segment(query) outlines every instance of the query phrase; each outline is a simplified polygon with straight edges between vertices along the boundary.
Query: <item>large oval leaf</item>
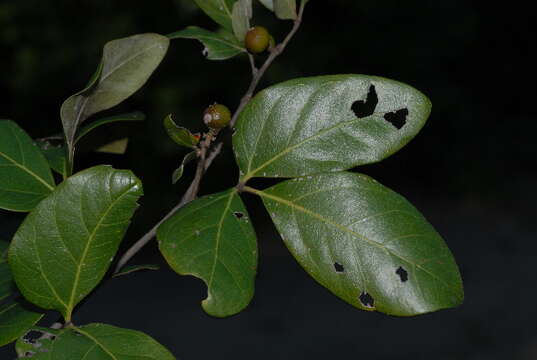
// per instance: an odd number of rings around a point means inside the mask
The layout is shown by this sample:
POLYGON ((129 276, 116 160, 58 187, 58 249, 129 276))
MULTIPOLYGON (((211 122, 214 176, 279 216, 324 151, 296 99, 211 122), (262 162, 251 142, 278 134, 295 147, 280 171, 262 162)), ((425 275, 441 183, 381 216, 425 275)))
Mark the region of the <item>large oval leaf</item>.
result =
POLYGON ((42 308, 59 310, 69 322, 73 309, 102 279, 116 252, 137 205, 137 200, 142 194, 142 183, 129 171, 116 170, 108 166, 97 166, 81 172, 67 179, 28 215, 14 236, 9 251, 9 260, 16 284, 27 299, 42 308))
POLYGON ((396 152, 413 138, 424 124, 430 112, 431 104, 425 96, 408 85, 382 78, 362 75, 336 75, 297 79, 268 88, 255 96, 242 112, 237 123, 237 131, 233 138, 233 146, 244 182, 252 177, 293 177, 348 169, 356 166, 379 161, 396 152), (405 124, 398 121, 401 116, 405 124))
POLYGON ((194 0, 195 3, 210 17, 216 22, 221 25, 228 30, 232 32, 232 15, 233 5, 238 0, 194 0))
POLYGON ((92 324, 84 326, 61 330, 55 333, 55 338, 34 349, 33 353, 30 357, 36 360, 91 360, 175 360, 174 356, 164 347, 152 338, 141 332, 125 329, 103 324, 92 324))
POLYGON ((160 250, 172 268, 181 275, 193 275, 203 280, 208 286, 208 297, 202 303, 203 309, 211 315, 219 317, 229 316, 238 313, 248 305, 254 293, 254 282, 257 265, 257 247, 255 234, 246 210, 235 188, 221 193, 203 197, 192 202, 159 227, 157 234, 160 250))
POLYGON ((281 183, 265 191, 255 191, 262 199, 285 243, 294 256, 312 277, 335 294, 356 307, 367 310, 375 310, 392 315, 407 316, 420 314, 458 305, 463 301, 462 283, 457 266, 450 251, 436 231, 412 205, 401 196, 364 175, 343 172, 298 178, 281 183))
POLYGON ((104 47, 101 64, 96 74, 85 89, 69 98, 61 105, 61 117, 68 146, 74 145, 76 132, 80 124, 91 115, 110 108, 120 103, 141 88, 160 63, 165 55, 169 45, 169 39, 163 35, 149 33, 147 34, 140 34, 108 42, 104 47))
POLYGON ((49 167, 47 161, 36 144, 32 140, 17 124, 9 120, 0 120, 0 208, 15 211, 29 211, 33 208, 54 189, 55 184, 49 167))

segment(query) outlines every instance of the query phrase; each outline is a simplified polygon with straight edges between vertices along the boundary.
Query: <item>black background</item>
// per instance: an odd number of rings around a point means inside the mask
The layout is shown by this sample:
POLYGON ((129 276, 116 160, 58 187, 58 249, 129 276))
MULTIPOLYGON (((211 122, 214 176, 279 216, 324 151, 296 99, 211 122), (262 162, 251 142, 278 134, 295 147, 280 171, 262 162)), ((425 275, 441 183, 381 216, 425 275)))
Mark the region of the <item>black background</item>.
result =
MULTIPOLYGON (((497 4, 470 1, 310 1, 303 26, 283 56, 275 62, 260 86, 264 87, 293 77, 340 73, 359 73, 383 76, 405 82, 423 91, 433 102, 433 112, 426 126, 407 147, 383 162, 358 169, 404 195, 419 208, 445 238, 460 267, 465 285, 465 303, 461 307, 413 318, 399 318, 359 311, 344 303, 310 279, 287 252, 257 199, 245 196, 259 237, 260 265, 255 298, 245 312, 228 319, 214 319, 204 314, 198 303, 205 297, 205 285, 195 278, 175 276, 163 263, 160 271, 135 274, 110 281, 97 290, 75 315, 75 323, 102 322, 145 331, 167 346, 180 359, 322 359, 326 358, 415 359, 537 359, 537 185, 535 52, 536 48, 535 13, 520 2, 497 4)), ((104 42, 140 32, 169 33, 194 24, 214 29, 214 24, 186 0, 136 1, 4 1, 0 2, 0 117, 15 120, 35 138, 60 132, 59 107, 64 99, 82 88, 97 65, 104 42)), ((194 41, 175 40, 164 62, 145 87, 109 114, 141 109, 148 117, 144 123, 109 126, 100 130, 82 144, 77 169, 103 163, 131 169, 144 181, 145 196, 124 243, 127 247, 174 205, 192 176, 192 167, 178 186, 172 186, 168 179, 184 153, 168 140, 160 122, 166 114, 173 113, 178 122, 201 131, 200 112, 214 100, 235 107, 249 83, 248 65, 244 58, 212 63, 201 56, 202 45, 194 41), (94 154, 90 148, 127 134, 131 140, 125 156, 94 154)), ((202 185, 202 194, 222 190, 236 183, 237 173, 229 147, 209 172, 202 185)), ((267 11, 259 7, 254 22, 270 28, 278 40, 283 37, 291 22, 275 22, 267 11)), ((24 215, 0 211, 0 236, 9 240, 24 215)), ((162 262, 153 244, 131 262, 162 262)), ((15 358, 9 346, 0 350, 0 359, 15 358)))

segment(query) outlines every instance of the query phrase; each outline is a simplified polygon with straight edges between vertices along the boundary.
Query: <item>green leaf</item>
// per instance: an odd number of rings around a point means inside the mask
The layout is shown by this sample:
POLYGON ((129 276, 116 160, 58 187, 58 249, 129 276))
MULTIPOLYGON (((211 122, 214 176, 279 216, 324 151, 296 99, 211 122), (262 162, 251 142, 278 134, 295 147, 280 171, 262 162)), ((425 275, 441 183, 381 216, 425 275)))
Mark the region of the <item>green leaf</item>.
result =
POLYGON ((3 346, 12 342, 24 334, 44 316, 44 314, 35 312, 26 308, 25 306, 18 302, 14 301, 6 304, 0 305, 0 346, 3 346))
POLYGON ((128 144, 128 138, 124 138, 122 139, 116 140, 100 147, 95 150, 97 152, 115 154, 123 155, 126 152, 128 144))
POLYGON ((67 99, 62 105, 60 112, 66 138, 67 146, 71 149, 74 145, 76 133, 80 124, 93 114, 110 108, 122 102, 142 87, 160 63, 166 53, 169 43, 169 39, 163 35, 149 33, 136 35, 111 41, 104 46, 103 55, 100 67, 90 84, 83 90, 67 99))
POLYGON ((13 211, 29 211, 33 208, 54 189, 55 184, 49 167, 47 161, 36 144, 32 140, 16 123, 10 120, 0 120, 0 208, 13 211))
POLYGON ((129 121, 142 121, 145 119, 145 115, 140 112, 131 112, 133 113, 128 113, 100 119, 89 124, 85 126, 79 131, 77 136, 74 143, 76 143, 84 136, 96 128, 97 128, 106 124, 118 122, 129 121))
POLYGON ((232 11, 234 4, 237 0, 194 0, 195 3, 210 17, 216 22, 225 28, 230 31, 232 30, 232 11))
POLYGON ((56 147, 40 148, 43 154, 47 160, 51 169, 61 175, 65 178, 67 177, 67 161, 64 147, 56 147))
POLYGON ((239 0, 233 5, 232 17, 232 21, 233 31, 237 39, 241 44, 244 42, 246 35, 250 28, 250 20, 252 17, 252 0, 239 0))
POLYGON ((83 171, 70 177, 58 186, 55 191, 38 205, 25 219, 17 231, 10 246, 9 259, 13 276, 18 287, 27 299, 42 308, 59 310, 64 316, 66 321, 70 320, 72 309, 100 282, 107 270, 116 252, 137 205, 137 200, 142 194, 142 184, 130 171, 116 170, 108 166, 98 166, 83 171))
POLYGON ((202 307, 208 314, 219 317, 229 316, 238 313, 248 305, 254 293, 254 282, 257 265, 257 249, 255 233, 248 217, 248 213, 234 188, 226 191, 197 199, 183 208, 159 227, 157 234, 160 250, 173 270, 182 275, 192 275, 203 280, 208 288, 208 296, 202 303, 202 307))
POLYGON ((113 275, 113 277, 117 277, 127 275, 138 271, 149 270, 155 271, 160 269, 158 265, 150 264, 144 264, 140 265, 129 265, 124 267, 117 273, 113 275))
POLYGON ((16 352, 19 358, 30 358, 34 355, 39 352, 45 352, 52 347, 52 343, 54 338, 63 332, 60 330, 50 328, 46 328, 38 326, 32 326, 24 335, 19 337, 16 342, 15 347, 16 352), (33 337, 25 338, 31 331, 33 336, 36 332, 42 334, 37 338, 33 337))
POLYGON ((274 1, 272 0, 259 0, 265 7, 271 11, 274 11, 274 1))
POLYGON ((225 60, 245 52, 247 50, 236 40, 234 36, 225 30, 218 32, 212 32, 196 26, 190 26, 182 30, 166 35, 171 39, 181 38, 190 39, 195 39, 201 42, 205 47, 203 51, 204 55, 206 55, 208 60, 225 60))
POLYGON ((342 172, 293 179, 276 185, 264 191, 252 191, 262 197, 263 201, 287 247, 305 270, 321 284, 348 303, 365 310, 376 310, 390 315, 407 316, 420 314, 460 305, 463 300, 463 289, 459 271, 451 253, 440 236, 419 212, 404 198, 365 175, 342 172))
POLYGON ((78 359, 99 360, 175 360, 175 358, 166 348, 144 333, 103 324, 91 324, 85 326, 63 329, 56 333, 55 339, 42 345, 31 358, 37 360, 73 360, 78 359))
POLYGON ((296 0, 273 0, 274 6, 274 11, 276 15, 279 19, 286 20, 290 19, 293 20, 297 18, 296 0))
POLYGON ((180 166, 173 172, 172 177, 172 183, 174 184, 178 182, 182 176, 184 171, 184 166, 193 160, 197 158, 197 153, 196 151, 192 151, 185 156, 180 166))
POLYGON ((431 104, 423 94, 409 86, 395 81, 377 77, 361 75, 336 75, 297 79, 273 86, 257 94, 241 113, 236 124, 237 131, 233 138, 233 145, 243 182, 253 177, 292 177, 344 170, 360 165, 377 162, 396 152, 405 145, 419 132, 429 115, 431 104), (408 113, 405 124, 399 129, 383 117, 398 110, 404 113, 405 109, 408 113), (359 101, 365 101, 371 88, 371 93, 366 105, 371 107, 371 112, 363 115, 359 101), (379 98, 373 112, 374 104, 373 90, 379 98), (358 108, 360 119, 355 113, 353 108, 358 108))
POLYGON ((11 273, 9 266, 7 262, 7 252, 9 245, 9 243, 0 240, 0 301, 11 295, 13 290, 13 285, 11 273))
POLYGON ((170 138, 176 143, 181 146, 192 148, 196 148, 196 145, 199 143, 200 137, 193 134, 186 128, 178 126, 174 121, 171 114, 165 117, 163 124, 166 131, 170 138))

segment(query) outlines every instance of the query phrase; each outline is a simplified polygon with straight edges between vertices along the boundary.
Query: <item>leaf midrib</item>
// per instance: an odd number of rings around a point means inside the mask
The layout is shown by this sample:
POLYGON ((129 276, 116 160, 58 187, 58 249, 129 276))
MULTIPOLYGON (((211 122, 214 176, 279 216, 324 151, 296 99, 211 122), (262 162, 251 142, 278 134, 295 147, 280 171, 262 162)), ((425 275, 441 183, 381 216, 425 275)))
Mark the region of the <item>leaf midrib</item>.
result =
POLYGON ((41 183, 48 189, 53 192, 54 188, 54 187, 48 183, 42 178, 31 170, 25 166, 22 165, 18 163, 13 159, 3 152, 0 151, 0 155, 10 162, 15 166, 23 170, 33 177, 41 183))

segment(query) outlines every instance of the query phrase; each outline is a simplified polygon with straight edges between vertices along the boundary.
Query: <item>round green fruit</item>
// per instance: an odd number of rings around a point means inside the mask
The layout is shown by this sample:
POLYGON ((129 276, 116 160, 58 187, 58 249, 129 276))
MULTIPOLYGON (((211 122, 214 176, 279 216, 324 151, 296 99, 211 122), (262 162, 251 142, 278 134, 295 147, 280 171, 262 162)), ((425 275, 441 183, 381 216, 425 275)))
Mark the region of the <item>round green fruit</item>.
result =
POLYGON ((203 121, 208 127, 216 129, 220 129, 226 127, 229 123, 231 119, 231 113, 229 109, 225 106, 220 104, 215 103, 215 104, 209 106, 204 112, 203 121))
POLYGON ((257 54, 264 52, 269 46, 272 37, 266 28, 259 26, 255 26, 247 32, 245 39, 245 45, 248 51, 252 53, 257 54))

